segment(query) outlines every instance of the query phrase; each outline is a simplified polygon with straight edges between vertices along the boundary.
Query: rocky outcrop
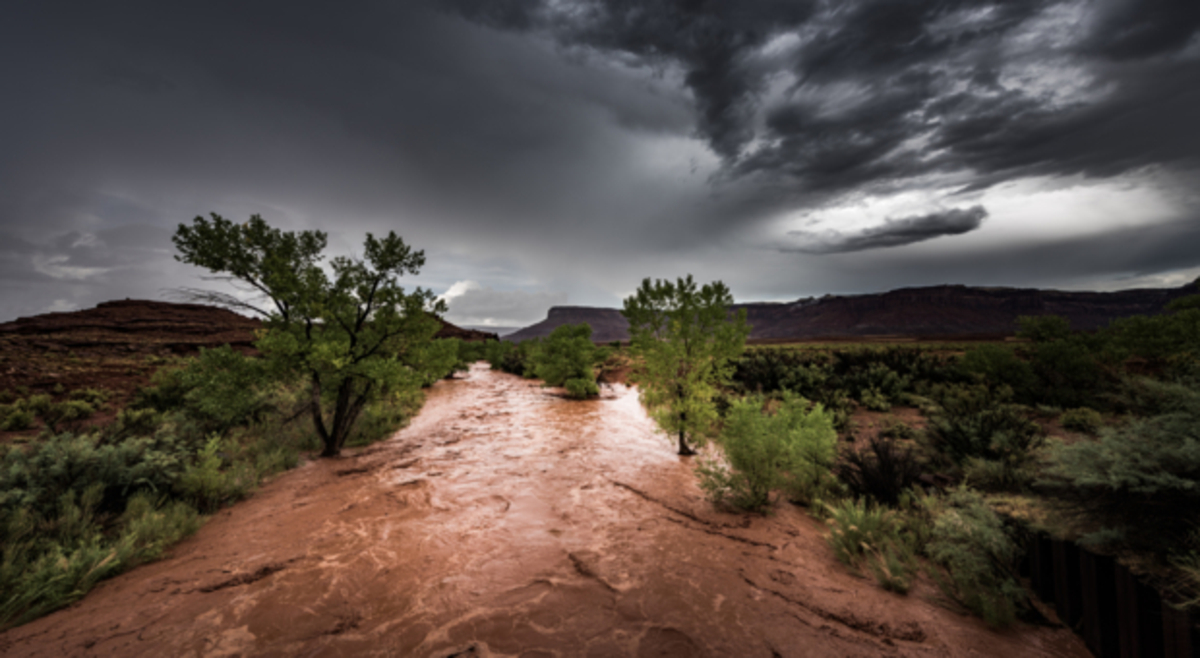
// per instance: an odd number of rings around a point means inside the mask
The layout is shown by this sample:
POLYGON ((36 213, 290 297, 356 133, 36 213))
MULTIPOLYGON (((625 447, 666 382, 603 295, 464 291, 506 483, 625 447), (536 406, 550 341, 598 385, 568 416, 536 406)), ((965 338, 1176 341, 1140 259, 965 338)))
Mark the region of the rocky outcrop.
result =
MULTIPOLYGON (((769 340, 900 335, 932 337, 1003 336, 1016 333, 1018 316, 1060 315, 1068 319, 1075 330, 1099 329, 1119 317, 1160 314, 1167 303, 1179 297, 1199 292, 1194 283, 1177 289, 1137 289, 1113 292, 1076 292, 1032 289, 972 287, 953 285, 898 289, 887 293, 809 298, 783 303, 745 303, 733 307, 746 310, 752 339, 769 340)), ((553 307, 545 320, 505 337, 514 341, 546 336, 558 325, 588 322, 593 328, 594 341, 628 340, 628 325, 617 309, 589 307, 553 307)))

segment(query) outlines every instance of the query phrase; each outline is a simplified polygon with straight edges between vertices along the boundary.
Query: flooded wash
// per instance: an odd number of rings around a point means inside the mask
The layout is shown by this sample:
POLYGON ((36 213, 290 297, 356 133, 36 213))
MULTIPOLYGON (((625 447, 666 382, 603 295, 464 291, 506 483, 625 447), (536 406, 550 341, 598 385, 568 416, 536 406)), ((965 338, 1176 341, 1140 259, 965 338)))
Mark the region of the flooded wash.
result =
POLYGON ((569 401, 533 382, 491 371, 479 363, 464 377, 437 384, 412 424, 390 440, 345 457, 310 463, 264 486, 252 499, 220 514, 166 559, 104 582, 77 605, 0 635, 0 654, 16 656, 108 655, 115 656, 598 656, 1087 656, 1082 644, 1067 629, 1020 627, 998 633, 936 601, 937 591, 925 584, 900 597, 846 571, 825 545, 820 524, 787 504, 768 517, 720 513, 701 497, 689 461, 675 456, 672 442, 655 431, 631 388, 605 386, 601 400, 569 401))

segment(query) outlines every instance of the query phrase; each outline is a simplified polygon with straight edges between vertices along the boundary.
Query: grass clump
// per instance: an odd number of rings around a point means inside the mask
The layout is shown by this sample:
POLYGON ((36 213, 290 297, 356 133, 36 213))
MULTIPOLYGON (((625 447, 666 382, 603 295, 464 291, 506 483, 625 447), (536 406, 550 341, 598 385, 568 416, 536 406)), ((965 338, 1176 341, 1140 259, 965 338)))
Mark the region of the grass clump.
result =
POLYGON ((702 461, 698 469, 701 486, 713 501, 752 511, 761 511, 771 505, 771 491, 783 489, 792 500, 812 501, 830 480, 830 470, 836 456, 836 434, 831 416, 820 405, 810 406, 809 402, 797 396, 786 395, 773 413, 764 413, 765 398, 752 394, 744 399, 732 401, 726 416, 724 428, 717 441, 724 455, 724 461, 712 460, 702 461))
POLYGON ((918 568, 915 556, 913 537, 902 514, 895 510, 876 504, 865 498, 845 498, 838 503, 825 505, 830 532, 825 538, 840 562, 855 569, 861 569, 865 566, 885 589, 903 594, 909 590, 918 568))

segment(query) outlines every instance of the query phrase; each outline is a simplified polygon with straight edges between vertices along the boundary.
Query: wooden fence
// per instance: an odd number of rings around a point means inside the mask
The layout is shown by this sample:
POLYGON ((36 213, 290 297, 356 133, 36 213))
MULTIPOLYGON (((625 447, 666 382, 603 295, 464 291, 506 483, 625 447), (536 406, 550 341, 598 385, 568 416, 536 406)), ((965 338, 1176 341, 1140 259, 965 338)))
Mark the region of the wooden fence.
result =
POLYGON ((1024 566, 1036 594, 1046 603, 1053 603, 1060 620, 1078 633, 1097 658, 1140 658, 1144 657, 1191 658, 1200 656, 1200 643, 1196 615, 1178 610, 1162 599, 1156 589, 1148 585, 1111 557, 1095 554, 1070 542, 1052 539, 1043 535, 1032 540, 1024 566))

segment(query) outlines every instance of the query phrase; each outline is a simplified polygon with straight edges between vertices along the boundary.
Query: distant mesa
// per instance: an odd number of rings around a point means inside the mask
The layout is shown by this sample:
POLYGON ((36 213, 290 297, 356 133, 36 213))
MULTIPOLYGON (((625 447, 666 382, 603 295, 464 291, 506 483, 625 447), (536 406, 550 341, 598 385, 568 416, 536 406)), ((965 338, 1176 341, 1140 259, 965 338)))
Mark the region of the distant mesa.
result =
MULTIPOLYGON (((940 338, 997 337, 1014 335, 1017 329, 1016 319, 1020 316, 1058 315, 1067 318, 1075 330, 1100 329, 1119 317, 1159 314, 1170 300, 1198 292, 1194 284, 1172 289, 1136 289, 1113 292, 1086 292, 951 285, 899 289, 884 293, 807 298, 785 303, 747 303, 734 306, 746 310, 753 341, 809 340, 819 338, 900 336, 940 338)), ((594 341, 628 340, 628 325, 618 309, 577 306, 551 307, 545 320, 504 337, 514 342, 547 336, 561 324, 590 323, 594 341)))
MULTIPOLYGON (((95 308, 70 312, 59 312, 21 318, 0 325, 0 337, 20 338, 51 351, 73 349, 116 349, 133 352, 190 354, 202 347, 214 347, 227 344, 245 351, 252 350, 256 332, 262 325, 260 320, 244 316, 224 308, 200 304, 178 303, 143 300, 121 300, 100 303, 95 308)), ((461 328, 439 318, 442 325, 435 337, 440 338, 454 337, 469 341, 495 340, 499 337, 494 333, 461 328)))

